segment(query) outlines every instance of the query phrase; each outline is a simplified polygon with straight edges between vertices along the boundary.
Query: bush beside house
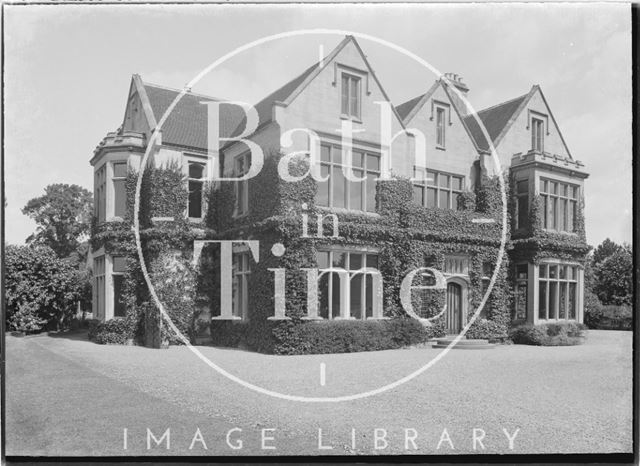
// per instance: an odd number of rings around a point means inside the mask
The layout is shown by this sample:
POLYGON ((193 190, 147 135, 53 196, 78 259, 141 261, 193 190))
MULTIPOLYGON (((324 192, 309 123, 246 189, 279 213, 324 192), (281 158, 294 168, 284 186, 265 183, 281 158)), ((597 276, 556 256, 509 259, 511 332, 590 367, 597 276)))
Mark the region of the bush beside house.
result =
POLYGON ((520 344, 540 346, 570 346, 582 344, 584 342, 586 326, 573 322, 561 322, 557 323, 548 323, 536 325, 532 325, 528 324, 515 327, 510 332, 510 337, 515 344, 520 344))

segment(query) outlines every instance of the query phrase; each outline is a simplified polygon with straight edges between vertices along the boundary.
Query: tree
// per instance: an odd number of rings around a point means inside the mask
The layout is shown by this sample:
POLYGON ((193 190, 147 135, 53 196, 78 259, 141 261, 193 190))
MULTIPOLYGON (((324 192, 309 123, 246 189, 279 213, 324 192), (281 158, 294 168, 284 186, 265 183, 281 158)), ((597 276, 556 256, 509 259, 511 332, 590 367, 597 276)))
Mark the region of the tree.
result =
POLYGON ((596 265, 595 272, 596 281, 595 290, 596 293, 603 304, 626 305, 631 305, 632 301, 632 256, 627 248, 622 247, 596 265))
POLYGON ((22 210, 23 214, 28 215, 37 223, 37 232, 27 238, 27 243, 47 245, 56 252, 59 257, 67 257, 77 249, 83 237, 89 233, 93 206, 92 193, 80 186, 59 183, 48 185, 45 189, 45 195, 30 200, 22 210))
POLYGON ((594 266, 599 264, 609 257, 623 248, 624 247, 607 238, 594 250, 592 261, 594 266))
POLYGON ((5 250, 5 286, 6 322, 9 330, 36 331, 46 328, 52 329, 66 326, 76 311, 75 304, 86 291, 86 272, 78 268, 76 262, 71 259, 62 259, 49 247, 44 245, 26 246, 8 245, 5 250))

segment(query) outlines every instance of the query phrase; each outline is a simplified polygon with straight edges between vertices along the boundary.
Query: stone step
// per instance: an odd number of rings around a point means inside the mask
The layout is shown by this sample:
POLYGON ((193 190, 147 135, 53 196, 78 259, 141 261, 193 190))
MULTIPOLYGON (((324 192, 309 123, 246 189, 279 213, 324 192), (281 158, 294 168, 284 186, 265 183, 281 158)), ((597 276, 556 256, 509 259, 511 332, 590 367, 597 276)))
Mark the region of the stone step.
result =
MULTIPOLYGON (((489 343, 487 339, 462 339, 454 345, 452 349, 491 349, 497 345, 489 343)), ((436 340, 436 343, 431 347, 436 348, 447 348, 455 338, 441 338, 436 340)))

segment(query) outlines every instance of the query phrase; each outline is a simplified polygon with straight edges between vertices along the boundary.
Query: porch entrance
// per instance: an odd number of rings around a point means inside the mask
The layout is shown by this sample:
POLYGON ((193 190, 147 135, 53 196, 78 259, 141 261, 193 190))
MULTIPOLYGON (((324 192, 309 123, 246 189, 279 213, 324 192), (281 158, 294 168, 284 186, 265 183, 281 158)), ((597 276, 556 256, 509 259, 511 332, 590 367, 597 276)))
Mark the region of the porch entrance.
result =
POLYGON ((459 283, 450 282, 447 286, 447 310, 445 316, 446 330, 447 334, 456 334, 460 333, 462 326, 463 296, 462 287, 459 283))

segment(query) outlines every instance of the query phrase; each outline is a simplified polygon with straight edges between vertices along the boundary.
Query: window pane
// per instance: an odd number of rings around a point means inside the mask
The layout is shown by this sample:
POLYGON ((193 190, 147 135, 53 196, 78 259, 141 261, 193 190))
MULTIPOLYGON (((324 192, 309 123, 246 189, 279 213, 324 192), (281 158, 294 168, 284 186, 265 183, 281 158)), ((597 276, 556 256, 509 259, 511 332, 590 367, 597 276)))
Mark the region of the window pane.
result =
POLYGON ((539 319, 547 319, 547 304, 546 300, 547 296, 547 282, 539 282, 539 319))
POLYGON ((332 266, 346 269, 346 262, 347 254, 344 252, 335 252, 334 250, 333 255, 332 266))
POLYGON ((357 270, 361 268, 362 268, 363 258, 362 254, 360 253, 350 253, 349 256, 349 270, 357 270))
POLYGON ((321 145, 321 161, 326 162, 330 162, 331 160, 331 147, 326 145, 321 145))
POLYGON ((350 284, 350 316, 358 319, 362 319, 362 296, 363 276, 362 274, 358 274, 351 279, 350 284))
POLYGON ((364 154, 361 152, 356 151, 352 151, 352 164, 354 167, 358 167, 363 168, 364 166, 364 154))
POLYGON ((547 192, 547 181, 545 180, 540 180, 540 192, 545 193, 547 192))
POLYGON ((205 168, 203 164, 197 163, 189 163, 189 177, 192 178, 197 179, 201 179, 203 178, 204 168, 205 168))
POLYGON ((114 216, 124 218, 126 214, 126 185, 125 187, 126 180, 114 180, 114 193, 115 191, 114 200, 114 216))
POLYGON ((566 222, 567 218, 566 213, 566 206, 567 200, 565 199, 558 199, 558 224, 557 229, 560 230, 566 230, 566 222))
POLYGON ((366 183, 366 210, 369 212, 376 212, 376 197, 377 183, 375 180, 376 176, 368 172, 366 183))
POLYGON ((331 174, 333 187, 332 186, 333 194, 333 207, 337 207, 342 208, 346 207, 345 201, 345 197, 346 193, 345 188, 346 180, 343 174, 341 166, 333 166, 331 174))
POLYGON ((527 227, 529 215, 528 196, 524 195, 525 196, 519 196, 517 199, 518 212, 517 225, 518 228, 523 228, 527 227))
POLYGON ((549 278, 556 279, 557 277, 557 266, 555 265, 550 265, 549 268, 549 278))
POLYGON ((122 256, 115 256, 112 258, 113 264, 113 272, 116 273, 122 273, 126 272, 126 258, 122 256))
POLYGON ((427 171, 427 185, 431 185, 435 186, 437 182, 437 173, 431 171, 427 171))
POLYGON ((329 253, 326 251, 320 251, 316 252, 316 260, 318 263, 318 268, 321 269, 325 269, 329 267, 329 253))
POLYGON ((572 193, 571 197, 574 199, 577 199, 578 195, 578 188, 577 186, 573 186, 572 189, 572 193))
MULTIPOLYGON (((202 182, 194 181, 189 181, 188 184, 189 189, 188 204, 188 214, 190 218, 202 218, 202 182)), ((238 198, 239 208, 242 208, 243 194, 238 198)), ((240 187, 239 194, 244 190, 240 187)))
POLYGON ((366 160, 367 166, 367 170, 380 171, 380 156, 375 155, 371 154, 367 154, 366 160))
POLYGON ((528 181, 526 180, 522 181, 518 181, 516 184, 516 189, 518 194, 524 194, 528 193, 528 181))
POLYGON ((556 216, 556 210, 557 198, 549 198, 549 207, 548 211, 547 224, 549 229, 554 229, 556 228, 556 224, 555 220, 556 216))
POLYGON ((432 188, 427 188, 427 207, 436 207, 436 189, 432 188))
POLYGON ((348 84, 349 86, 349 80, 346 75, 342 75, 342 82, 341 89, 342 93, 341 100, 341 113, 346 115, 349 111, 349 89, 348 84))
POLYGON ((318 295, 319 307, 318 312, 319 316, 326 319, 329 318, 329 304, 330 300, 329 291, 329 279, 331 274, 327 273, 319 278, 318 291, 318 295))
MULTIPOLYGON (((349 183, 348 181, 350 202, 349 208, 356 210, 364 210, 364 205, 362 193, 364 186, 364 181, 357 182, 351 181, 349 183)), ((364 172, 360 170, 353 170, 354 175, 359 178, 363 176, 364 172)))
POLYGON ((560 283, 559 308, 559 319, 566 319, 567 294, 567 283, 560 283))
POLYGON ((367 254, 366 257, 366 267, 374 268, 378 269, 378 256, 375 254, 367 254))
POLYGON ((114 173, 113 177, 126 177, 127 175, 127 164, 126 162, 124 163, 114 163, 113 166, 114 173))
POLYGON ((543 264, 542 263, 539 267, 539 275, 542 279, 543 278, 547 276, 547 265, 543 264))
POLYGON ((562 279, 566 279, 567 271, 566 273, 567 267, 568 266, 559 266, 559 278, 562 279))
POLYGON ((516 277, 519 279, 527 279, 528 275, 528 265, 526 264, 520 264, 516 265, 516 277))
MULTIPOLYGON (((329 206, 329 180, 325 181, 317 182, 316 204, 322 206, 329 206)), ((325 165, 321 165, 321 175, 324 179, 329 173, 329 168, 325 165)))
POLYGON ((568 307, 568 319, 576 319, 576 297, 577 283, 569 283, 568 307))
POLYGON ((549 301, 548 305, 549 315, 549 319, 555 319, 557 314, 556 312, 557 308, 557 288, 558 282, 548 282, 549 290, 549 301))
POLYGON ((341 286, 339 276, 336 272, 331 274, 332 280, 331 303, 332 310, 331 311, 331 318, 335 318, 340 316, 340 292, 341 286))
POLYGON ((374 294, 373 291, 373 277, 370 275, 366 275, 365 278, 366 287, 365 292, 366 296, 365 297, 366 301, 365 306, 365 317, 373 317, 374 294))
POLYGON ((351 116, 359 116, 359 90, 360 80, 351 76, 351 89, 350 93, 351 109, 351 116))
POLYGON ((439 194, 439 207, 442 208, 449 208, 450 204, 449 203, 450 199, 449 198, 449 192, 447 191, 443 191, 441 190, 439 194))
POLYGON ((462 178, 458 177, 452 177, 452 189, 460 191, 461 189, 462 191, 462 178))
POLYGON ((553 182, 550 182, 550 185, 551 193, 556 194, 557 194, 557 183, 553 182))
POLYGON ((458 210, 458 202, 459 194, 457 193, 452 193, 452 203, 451 205, 453 210, 458 210))
POLYGON ((439 174, 439 186, 442 187, 449 187, 450 180, 450 176, 448 175, 443 174, 439 174))
POLYGON ((124 304, 122 301, 123 296, 123 292, 124 276, 120 275, 113 275, 114 295, 114 317, 124 317, 126 314, 126 309, 124 304))

